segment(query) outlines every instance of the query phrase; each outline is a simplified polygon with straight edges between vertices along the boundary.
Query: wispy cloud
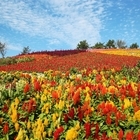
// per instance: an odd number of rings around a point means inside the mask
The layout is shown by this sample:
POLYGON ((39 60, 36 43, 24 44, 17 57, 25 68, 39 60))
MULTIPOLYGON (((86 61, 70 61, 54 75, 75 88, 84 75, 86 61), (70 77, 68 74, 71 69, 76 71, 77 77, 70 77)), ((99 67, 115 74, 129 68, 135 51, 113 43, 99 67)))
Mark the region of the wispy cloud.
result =
POLYGON ((72 48, 75 48, 75 45, 80 41, 85 39, 90 43, 88 44, 93 44, 100 40, 101 39, 100 32, 103 27, 102 20, 103 22, 103 18, 105 15, 105 7, 111 4, 109 3, 105 3, 101 0, 50 0, 52 1, 40 0, 36 1, 30 0, 23 1, 17 0, 16 2, 13 0, 3 0, 0 4, 0 15, 1 17, 0 24, 4 24, 8 26, 17 31, 20 31, 21 33, 25 33, 31 36, 39 36, 48 39, 50 43, 50 45, 54 43, 59 45, 61 41, 67 44, 72 48))
POLYGON ((0 37, 0 41, 1 43, 5 43, 7 49, 17 51, 22 51, 23 48, 22 48, 20 44, 12 44, 8 39, 4 38, 1 36, 0 37))

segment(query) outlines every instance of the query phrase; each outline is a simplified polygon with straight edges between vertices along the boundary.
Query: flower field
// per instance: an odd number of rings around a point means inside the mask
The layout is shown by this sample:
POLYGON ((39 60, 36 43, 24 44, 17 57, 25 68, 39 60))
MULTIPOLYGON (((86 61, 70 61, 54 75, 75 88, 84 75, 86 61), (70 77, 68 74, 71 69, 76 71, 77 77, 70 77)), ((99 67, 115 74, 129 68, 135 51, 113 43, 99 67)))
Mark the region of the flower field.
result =
POLYGON ((98 52, 74 51, 61 51, 57 52, 47 53, 44 52, 28 54, 27 57, 32 56, 34 59, 30 62, 24 62, 8 65, 4 65, 0 66, 0 140, 140 140, 140 63, 140 57, 132 56, 108 54, 98 52))

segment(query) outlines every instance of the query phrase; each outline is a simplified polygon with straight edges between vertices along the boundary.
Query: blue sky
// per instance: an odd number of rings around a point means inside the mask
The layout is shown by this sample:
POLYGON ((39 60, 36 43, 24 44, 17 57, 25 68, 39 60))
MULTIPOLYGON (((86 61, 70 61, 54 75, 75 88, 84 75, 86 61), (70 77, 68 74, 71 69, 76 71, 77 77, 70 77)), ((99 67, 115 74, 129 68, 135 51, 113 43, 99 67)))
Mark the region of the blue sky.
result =
POLYGON ((29 46, 32 51, 54 50, 71 49, 75 49, 77 45, 80 41, 85 40, 92 46, 98 42, 106 42, 110 39, 114 39, 115 41, 119 39, 124 40, 128 46, 133 43, 137 43, 140 45, 140 7, 140 0, 1 0, 0 5, 0 41, 7 44, 7 51, 6 55, 9 56, 17 55, 22 51, 23 47, 29 46))

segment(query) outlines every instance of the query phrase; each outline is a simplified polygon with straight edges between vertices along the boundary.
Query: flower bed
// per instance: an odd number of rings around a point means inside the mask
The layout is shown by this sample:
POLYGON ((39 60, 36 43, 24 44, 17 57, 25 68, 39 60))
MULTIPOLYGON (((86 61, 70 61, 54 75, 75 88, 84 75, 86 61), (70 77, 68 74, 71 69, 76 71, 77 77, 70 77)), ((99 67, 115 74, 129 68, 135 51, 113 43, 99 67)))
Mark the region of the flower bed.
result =
MULTIPOLYGON (((64 54, 66 52, 55 51, 55 52, 48 54, 50 55, 43 53, 26 55, 29 57, 31 57, 35 59, 33 61, 15 64, 3 66, 0 66, 0 71, 19 71, 42 72, 49 70, 59 70, 63 72, 69 71, 70 69, 74 67, 80 70, 85 69, 83 68, 90 69, 112 69, 110 68, 120 69, 124 66, 128 66, 132 67, 136 65, 140 59, 140 57, 130 56, 123 56, 100 53, 95 51, 96 52, 82 52, 82 51, 70 53, 67 52, 65 56, 64 54)), ((21 57, 22 58, 24 56, 18 56, 19 58, 21 57)))
POLYGON ((138 63, 134 68, 125 67, 119 70, 114 68, 106 69, 88 69, 78 70, 74 68, 64 73, 60 71, 49 70, 42 73, 26 73, 15 71, 17 72, 7 72, 1 71, 0 74, 0 139, 3 140, 52 140, 60 140, 64 139, 69 140, 88 140, 92 139, 97 140, 133 140, 135 139, 140 140, 140 85, 140 66, 138 63))

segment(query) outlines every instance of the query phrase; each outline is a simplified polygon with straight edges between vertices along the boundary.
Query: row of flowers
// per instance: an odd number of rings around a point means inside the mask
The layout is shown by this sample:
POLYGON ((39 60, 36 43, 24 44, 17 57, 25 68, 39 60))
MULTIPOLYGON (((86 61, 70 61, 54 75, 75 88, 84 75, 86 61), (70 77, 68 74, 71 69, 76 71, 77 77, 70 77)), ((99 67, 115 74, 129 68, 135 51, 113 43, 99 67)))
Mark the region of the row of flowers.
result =
MULTIPOLYGON (((114 68, 119 70, 120 69, 125 65, 133 67, 134 66, 140 61, 140 57, 130 56, 126 56, 110 55, 97 52, 96 51, 92 52, 84 52, 80 51, 82 52, 76 52, 72 54, 64 55, 64 52, 59 52, 61 56, 57 55, 59 53, 55 52, 54 51, 53 55, 43 54, 45 53, 39 54, 29 54, 28 57, 32 57, 36 59, 35 60, 31 62, 27 62, 10 65, 2 66, 0 66, 0 71, 28 71, 43 72, 51 69, 57 71, 55 70, 59 70, 65 72, 74 67, 78 68, 80 70, 84 68, 99 69, 107 69, 114 68)), ((23 56, 19 56, 17 57, 21 57, 23 56)))
POLYGON ((102 52, 101 50, 100 52, 108 54, 122 55, 133 56, 135 56, 140 57, 140 49, 111 49, 107 50, 107 48, 105 51, 105 48, 102 52))
POLYGON ((56 140, 62 139, 71 140, 79 140, 83 139, 88 140, 92 139, 97 140, 133 140, 135 139, 140 140, 140 86, 138 74, 139 76, 139 65, 132 68, 127 67, 117 71, 113 68, 109 70, 91 69, 85 69, 81 70, 73 69, 64 73, 60 71, 49 70, 42 73, 25 73, 17 71, 15 72, 6 72, 4 71, 0 72, 0 139, 3 140, 51 140, 51 139, 56 140))

